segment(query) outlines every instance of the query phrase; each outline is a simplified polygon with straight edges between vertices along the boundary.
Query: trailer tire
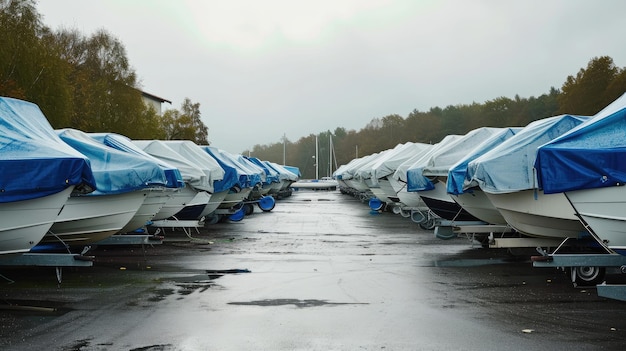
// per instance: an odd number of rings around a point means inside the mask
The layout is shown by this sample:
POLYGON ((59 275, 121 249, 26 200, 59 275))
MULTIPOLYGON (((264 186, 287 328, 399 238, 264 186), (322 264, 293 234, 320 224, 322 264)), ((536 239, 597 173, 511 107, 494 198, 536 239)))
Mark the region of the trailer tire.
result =
POLYGON ((424 229, 425 230, 433 230, 435 227, 435 219, 433 218, 428 218, 428 219, 420 223, 419 224, 420 228, 424 229))
POLYGON ((208 214, 210 215, 205 216, 205 222, 204 220, 205 226, 217 224, 220 220, 221 219, 219 214, 214 213, 208 214))
POLYGON ((251 204, 247 203, 243 205, 243 209, 246 216, 247 216, 251 215, 254 211, 254 206, 251 204))
POLYGON ((571 280, 575 287, 584 287, 595 286, 603 282, 605 278, 606 269, 605 267, 585 266, 581 266, 577 267, 570 267, 570 274, 571 280))

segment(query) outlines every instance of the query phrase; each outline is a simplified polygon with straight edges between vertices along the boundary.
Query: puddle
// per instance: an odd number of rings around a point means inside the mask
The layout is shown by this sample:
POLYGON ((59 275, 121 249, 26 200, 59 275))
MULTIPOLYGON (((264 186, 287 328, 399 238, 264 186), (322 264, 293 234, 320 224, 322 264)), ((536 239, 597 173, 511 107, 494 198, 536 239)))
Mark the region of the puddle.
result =
POLYGON ((61 349, 64 351, 79 351, 85 348, 86 347, 90 346, 90 339, 82 339, 80 340, 76 340, 72 345, 66 346, 61 349))
POLYGON ((156 302, 164 300, 167 296, 174 294, 174 289, 169 288, 165 288, 163 289, 158 289, 154 291, 154 295, 149 297, 147 300, 152 302, 156 302))
POLYGON ((172 344, 161 344, 157 345, 153 345, 142 347, 135 348, 128 350, 131 351, 164 351, 173 350, 175 349, 172 344))
POLYGON ((297 299, 267 299, 263 300, 260 300, 244 302, 230 302, 227 304, 234 305, 246 305, 267 307, 274 306, 294 305, 294 306, 299 308, 312 307, 327 306, 346 305, 369 304, 367 303, 352 303, 334 302, 330 302, 326 300, 308 299, 303 300, 297 299))
POLYGON ((205 270, 206 274, 193 275, 184 277, 168 278, 164 279, 162 287, 153 290, 151 296, 147 298, 148 301, 153 302, 158 302, 164 300, 168 297, 174 295, 179 295, 178 299, 180 299, 195 292, 201 293, 213 288, 224 288, 214 281, 228 274, 252 273, 247 269, 225 269, 223 270, 205 270))
POLYGON ((197 291, 199 292, 203 292, 215 285, 212 280, 207 280, 205 281, 196 281, 189 283, 180 283, 175 285, 179 288, 177 292, 180 295, 188 295, 192 293, 197 291))

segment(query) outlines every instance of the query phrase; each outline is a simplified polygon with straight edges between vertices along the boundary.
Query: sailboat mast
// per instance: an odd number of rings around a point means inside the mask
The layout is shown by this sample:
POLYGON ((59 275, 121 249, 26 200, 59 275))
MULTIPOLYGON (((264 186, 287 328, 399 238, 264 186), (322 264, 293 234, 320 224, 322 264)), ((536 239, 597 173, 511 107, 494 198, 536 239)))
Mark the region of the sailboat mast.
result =
POLYGON ((332 165, 333 153, 333 149, 332 134, 329 134, 329 172, 328 177, 331 177, 332 175, 332 165))
POLYGON ((315 151, 315 163, 316 175, 316 179, 319 179, 319 150, 318 137, 316 134, 315 143, 316 148, 315 151))

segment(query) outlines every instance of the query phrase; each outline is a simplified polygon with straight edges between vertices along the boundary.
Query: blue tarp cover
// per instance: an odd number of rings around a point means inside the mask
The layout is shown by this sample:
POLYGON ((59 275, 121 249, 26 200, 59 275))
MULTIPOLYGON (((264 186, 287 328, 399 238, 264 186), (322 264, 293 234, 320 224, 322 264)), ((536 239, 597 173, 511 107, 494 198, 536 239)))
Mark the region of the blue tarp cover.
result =
POLYGON ((283 167, 287 169, 289 171, 296 175, 298 178, 302 176, 300 171, 298 167, 293 166, 289 166, 285 165, 283 167))
POLYGON ((0 98, 0 170, 0 202, 12 202, 38 198, 57 193, 73 185, 82 187, 89 191, 95 188, 95 181, 87 158, 60 140, 38 106, 32 103, 10 98, 0 98))
POLYGON ((229 189, 234 186, 238 186, 240 189, 252 187, 249 181, 249 177, 239 164, 234 162, 219 151, 221 150, 207 146, 199 146, 218 162, 225 172, 223 180, 214 183, 217 192, 229 189))
POLYGON ((465 188, 479 186, 485 192, 497 194, 514 192, 536 188, 536 180, 534 176, 534 166, 537 148, 547 142, 554 139, 589 119, 590 117, 566 115, 561 115, 535 121, 529 124, 516 134, 486 153, 470 162, 467 168, 467 173, 469 181, 465 183, 465 188))
POLYGON ((164 174, 158 164, 152 160, 109 147, 97 141, 84 132, 73 129, 56 130, 58 136, 67 144, 82 154, 89 158, 94 176, 96 180, 96 190, 90 195, 99 195, 124 193, 141 189, 151 186, 165 186, 167 182, 164 174))
POLYGON ((279 178, 280 180, 284 180, 294 182, 298 180, 298 176, 295 175, 295 174, 288 170, 283 166, 273 162, 267 161, 265 161, 266 164, 275 170, 279 174, 279 178))
POLYGON ((111 133, 89 133, 89 136, 101 143, 105 145, 116 149, 150 159, 159 165, 163 172, 167 182, 166 187, 171 188, 180 188, 185 186, 185 183, 179 170, 175 167, 150 155, 137 146, 127 137, 119 134, 111 133))
POLYGON ((449 168, 447 183, 447 193, 458 195, 465 192, 464 185, 467 175, 467 167, 468 163, 494 148, 509 138, 522 129, 521 127, 519 128, 505 128, 488 138, 473 149, 467 152, 463 158, 449 168))
POLYGON ((548 194, 575 190, 606 187, 626 184, 626 93, 584 123, 539 148, 535 165, 537 172, 539 186, 548 194))
POLYGON ((265 184, 268 184, 275 183, 279 182, 278 173, 274 170, 264 164, 264 162, 254 157, 247 157, 247 159, 259 167, 265 172, 266 176, 265 184))
POLYGON ((260 176, 261 185, 262 184, 266 184, 267 182, 267 175, 264 169, 244 156, 240 154, 236 155, 234 155, 239 162, 247 169, 248 169, 250 173, 257 174, 260 176))

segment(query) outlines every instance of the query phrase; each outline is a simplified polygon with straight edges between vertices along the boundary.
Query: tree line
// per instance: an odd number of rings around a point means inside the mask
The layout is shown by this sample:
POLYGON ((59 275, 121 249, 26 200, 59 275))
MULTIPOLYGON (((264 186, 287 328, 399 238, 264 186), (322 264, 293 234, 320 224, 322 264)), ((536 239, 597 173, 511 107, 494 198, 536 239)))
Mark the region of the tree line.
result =
POLYGON ((317 162, 320 177, 328 175, 339 165, 346 164, 353 159, 390 149, 401 143, 414 142, 433 144, 438 142, 447 135, 454 134, 463 135, 472 130, 481 127, 523 127, 535 120, 563 114, 584 115, 593 115, 620 96, 626 91, 626 69, 616 66, 612 58, 607 56, 593 57, 585 68, 581 68, 575 75, 568 76, 560 89, 551 87, 548 92, 537 97, 523 98, 517 95, 512 98, 500 97, 481 103, 450 105, 444 108, 434 107, 427 111, 412 110, 406 117, 394 114, 372 119, 367 125, 358 131, 342 128, 310 135, 293 142, 286 140, 267 145, 256 145, 248 152, 257 157, 279 163, 296 166, 300 168, 303 178, 315 178, 317 162), (316 137, 320 146, 318 159, 314 159, 316 137), (329 151, 331 138, 334 151, 334 156, 329 151))
POLYGON ((114 132, 136 139, 175 139, 192 140, 199 144, 207 144, 208 128, 200 119, 200 105, 187 98, 181 105, 180 110, 168 109, 161 115, 143 102, 141 89, 136 73, 129 63, 124 45, 102 28, 88 37, 73 29, 61 29, 54 31, 44 25, 36 7, 36 0, 0 0, 0 83, 0 96, 11 97, 34 102, 39 106, 54 128, 74 128, 89 132, 114 132))

